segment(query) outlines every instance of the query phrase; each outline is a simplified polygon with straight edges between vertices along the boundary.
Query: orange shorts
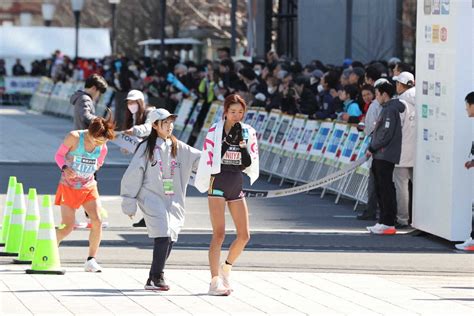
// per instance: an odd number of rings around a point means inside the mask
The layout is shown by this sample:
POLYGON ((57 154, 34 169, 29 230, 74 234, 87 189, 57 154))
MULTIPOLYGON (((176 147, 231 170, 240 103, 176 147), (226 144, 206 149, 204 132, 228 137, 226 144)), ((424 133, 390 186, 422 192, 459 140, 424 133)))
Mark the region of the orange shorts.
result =
POLYGON ((89 201, 98 200, 99 196, 97 185, 91 187, 79 189, 75 189, 68 186, 60 183, 57 190, 55 200, 55 205, 65 205, 77 210, 80 206, 89 201))

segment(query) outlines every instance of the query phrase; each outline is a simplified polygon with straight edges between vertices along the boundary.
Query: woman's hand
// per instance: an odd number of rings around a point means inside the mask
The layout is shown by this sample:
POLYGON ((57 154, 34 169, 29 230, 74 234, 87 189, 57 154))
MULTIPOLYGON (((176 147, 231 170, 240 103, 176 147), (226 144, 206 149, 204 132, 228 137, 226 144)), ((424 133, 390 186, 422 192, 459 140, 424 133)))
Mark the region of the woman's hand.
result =
POLYGON ((62 171, 64 174, 66 178, 71 179, 75 177, 76 177, 76 175, 74 171, 70 168, 68 167, 64 167, 62 170, 62 171))
POLYGON ((123 133, 127 135, 133 135, 133 128, 129 128, 131 129, 124 130, 123 133))

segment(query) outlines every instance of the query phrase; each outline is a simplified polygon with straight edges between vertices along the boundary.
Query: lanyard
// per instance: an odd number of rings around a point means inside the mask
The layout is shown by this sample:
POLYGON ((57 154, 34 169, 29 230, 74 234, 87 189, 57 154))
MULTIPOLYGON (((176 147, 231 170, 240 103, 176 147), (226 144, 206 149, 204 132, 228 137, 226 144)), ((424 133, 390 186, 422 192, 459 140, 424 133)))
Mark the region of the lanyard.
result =
MULTIPOLYGON (((160 157, 159 161, 158 162, 161 174, 161 177, 164 178, 163 165, 162 153, 161 148, 160 146, 156 146, 155 149, 159 149, 158 150, 160 157)), ((171 168, 170 178, 173 178, 177 164, 176 160, 173 158, 170 163, 170 170, 171 168)))
MULTIPOLYGON (((174 175, 174 172, 177 164, 175 159, 172 159, 170 164, 171 166, 171 179, 174 175)), ((163 179, 163 163, 161 159, 160 159, 158 163, 159 163, 160 171, 163 179)))

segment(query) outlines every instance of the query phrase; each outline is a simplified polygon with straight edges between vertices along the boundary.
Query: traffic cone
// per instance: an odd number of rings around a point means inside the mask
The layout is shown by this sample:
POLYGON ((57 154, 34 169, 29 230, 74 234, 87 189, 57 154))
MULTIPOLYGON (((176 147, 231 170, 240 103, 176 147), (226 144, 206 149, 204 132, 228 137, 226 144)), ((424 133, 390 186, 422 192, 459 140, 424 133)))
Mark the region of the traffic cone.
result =
POLYGON ((37 240, 31 268, 26 270, 26 274, 57 274, 61 275, 65 274, 65 270, 61 269, 60 261, 55 228, 50 195, 45 195, 42 200, 40 214, 40 221, 37 240))
POLYGON ((14 199, 13 206, 11 214, 10 223, 6 241, 5 246, 4 252, 1 252, 0 255, 5 256, 17 256, 19 253, 22 235, 23 235, 24 224, 26 215, 26 210, 23 190, 23 186, 21 183, 17 183, 16 186, 14 199))
POLYGON ((11 212, 13 206, 13 202, 15 191, 17 180, 15 176, 10 176, 9 181, 6 198, 6 201, 5 206, 3 212, 3 216, 2 231, 0 235, 0 246, 4 246, 6 241, 10 222, 11 212))
POLYGON ((39 226, 40 215, 36 189, 30 187, 28 194, 28 200, 26 216, 25 224, 23 234, 21 241, 20 251, 17 259, 13 259, 13 263, 18 264, 31 264, 34 254, 39 226))

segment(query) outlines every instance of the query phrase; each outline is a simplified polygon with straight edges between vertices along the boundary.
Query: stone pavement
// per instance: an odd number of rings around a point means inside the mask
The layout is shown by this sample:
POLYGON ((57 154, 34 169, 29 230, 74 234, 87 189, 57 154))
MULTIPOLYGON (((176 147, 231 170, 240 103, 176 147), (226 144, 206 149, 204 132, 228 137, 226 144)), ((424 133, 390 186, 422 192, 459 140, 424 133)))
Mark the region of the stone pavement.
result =
POLYGON ((229 297, 213 297, 207 295, 209 272, 205 270, 167 270, 166 275, 172 289, 167 292, 152 292, 142 289, 149 269, 119 268, 106 269, 103 273, 94 274, 83 272, 79 267, 69 268, 64 276, 44 275, 28 275, 23 272, 24 266, 2 265, 0 272, 0 315, 192 315, 259 315, 263 314, 310 315, 474 315, 473 276, 370 275, 364 274, 233 271, 234 291, 229 297))

